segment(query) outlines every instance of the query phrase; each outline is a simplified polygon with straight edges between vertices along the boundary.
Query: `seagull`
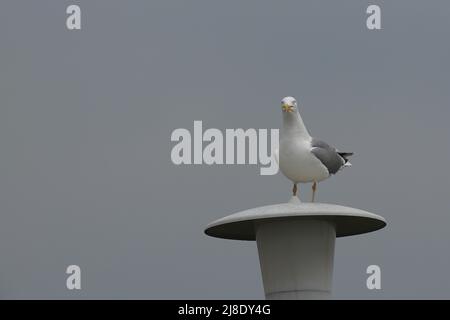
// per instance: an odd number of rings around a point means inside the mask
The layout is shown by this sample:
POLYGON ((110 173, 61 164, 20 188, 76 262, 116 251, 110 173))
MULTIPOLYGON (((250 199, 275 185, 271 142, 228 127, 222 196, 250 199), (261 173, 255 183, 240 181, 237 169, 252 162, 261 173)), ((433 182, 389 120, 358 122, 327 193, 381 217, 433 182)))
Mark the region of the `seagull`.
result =
POLYGON ((335 148, 323 141, 311 136, 305 126, 297 107, 297 102, 295 98, 289 96, 282 99, 281 107, 283 114, 283 125, 280 136, 279 150, 275 151, 275 157, 283 174, 293 182, 293 196, 297 197, 297 183, 312 183, 312 202, 314 202, 317 185, 319 182, 335 174, 343 168, 351 166, 351 164, 347 158, 354 154, 350 152, 340 152, 335 148))

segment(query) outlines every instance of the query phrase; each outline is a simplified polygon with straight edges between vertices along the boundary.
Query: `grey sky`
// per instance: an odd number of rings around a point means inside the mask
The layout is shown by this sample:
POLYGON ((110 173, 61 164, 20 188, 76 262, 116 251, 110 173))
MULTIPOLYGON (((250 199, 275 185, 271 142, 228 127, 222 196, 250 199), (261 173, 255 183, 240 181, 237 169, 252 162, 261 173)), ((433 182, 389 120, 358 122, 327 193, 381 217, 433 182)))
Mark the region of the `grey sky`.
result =
MULTIPOLYGON (((337 240, 334 279, 335 298, 450 298, 449 166, 450 72, 450 2, 404 0, 392 1, 106 1, 5 1, 0 5, 0 298, 263 298, 256 244, 208 238, 203 232, 204 226, 218 217, 247 208, 286 201, 290 195, 291 184, 284 176, 260 176, 258 166, 175 166, 170 162, 171 132, 178 127, 192 130, 193 120, 202 120, 205 128, 278 128, 281 124, 280 98, 289 94, 296 97, 309 132, 341 149, 355 152, 353 167, 318 185, 318 201, 348 205, 377 213, 388 219, 388 227, 376 233, 337 240), (368 31, 365 26, 365 10, 369 4, 380 4, 382 11, 382 31, 368 31), (76 292, 65 289, 65 267, 77 263, 82 269, 82 290, 76 292), (382 291, 370 291, 365 288, 366 266, 377 263, 382 269, 382 291), (82 11, 82 31, 68 31, 65 26, 67 5, 80 4, 82 11)), ((310 194, 310 186, 301 186, 300 191, 310 194)))

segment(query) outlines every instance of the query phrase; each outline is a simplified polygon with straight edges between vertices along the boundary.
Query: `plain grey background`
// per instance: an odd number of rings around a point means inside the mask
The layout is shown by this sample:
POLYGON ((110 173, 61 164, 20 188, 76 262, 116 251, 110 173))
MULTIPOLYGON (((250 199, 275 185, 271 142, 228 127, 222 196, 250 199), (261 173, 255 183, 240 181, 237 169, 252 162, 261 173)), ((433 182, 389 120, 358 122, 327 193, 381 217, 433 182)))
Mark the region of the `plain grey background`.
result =
MULTIPOLYGON (((210 222, 231 212, 289 200, 291 184, 283 175, 260 176, 258 166, 175 166, 170 162, 171 132, 178 127, 192 130, 194 120, 202 120, 205 128, 279 128, 281 124, 280 98, 287 95, 296 96, 310 132, 343 150, 354 151, 353 166, 319 185, 318 201, 348 205, 382 214, 388 221, 388 227, 373 234, 337 239, 333 293, 336 298, 450 298, 450 214, 449 210, 450 164, 449 128, 450 110, 450 3, 446 0, 344 1, 105 1, 39 1, 7 0, 0 5, 0 298, 137 298, 170 299, 263 298, 256 246, 254 242, 239 242, 206 237, 202 229, 210 222), (82 11, 82 31, 68 31, 65 26, 67 5, 80 4, 82 11), (382 11, 382 31, 368 31, 365 25, 367 5, 379 4, 382 11), (82 291, 67 291, 65 268, 72 263, 82 268, 82 291), (382 269, 382 291, 369 291, 366 287, 366 266, 377 263, 382 269)), ((310 185, 300 188, 309 199, 310 185)))

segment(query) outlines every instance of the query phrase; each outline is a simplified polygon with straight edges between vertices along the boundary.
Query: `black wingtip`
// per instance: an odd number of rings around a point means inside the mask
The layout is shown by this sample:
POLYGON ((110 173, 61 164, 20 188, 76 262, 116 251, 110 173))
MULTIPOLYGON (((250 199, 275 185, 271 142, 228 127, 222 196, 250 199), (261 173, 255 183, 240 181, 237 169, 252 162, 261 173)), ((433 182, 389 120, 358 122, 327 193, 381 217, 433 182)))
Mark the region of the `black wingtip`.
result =
POLYGON ((346 164, 349 160, 348 157, 352 156, 355 153, 351 152, 338 152, 338 153, 345 161, 346 164))

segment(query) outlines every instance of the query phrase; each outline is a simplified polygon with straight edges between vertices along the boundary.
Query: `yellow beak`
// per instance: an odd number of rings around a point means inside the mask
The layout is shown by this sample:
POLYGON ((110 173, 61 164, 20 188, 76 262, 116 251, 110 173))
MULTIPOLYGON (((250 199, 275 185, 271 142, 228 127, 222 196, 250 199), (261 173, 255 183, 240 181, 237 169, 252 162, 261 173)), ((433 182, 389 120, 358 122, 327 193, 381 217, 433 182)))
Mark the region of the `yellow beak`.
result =
POLYGON ((283 112, 292 112, 294 111, 294 107, 290 105, 284 104, 283 103, 282 108, 283 112))

